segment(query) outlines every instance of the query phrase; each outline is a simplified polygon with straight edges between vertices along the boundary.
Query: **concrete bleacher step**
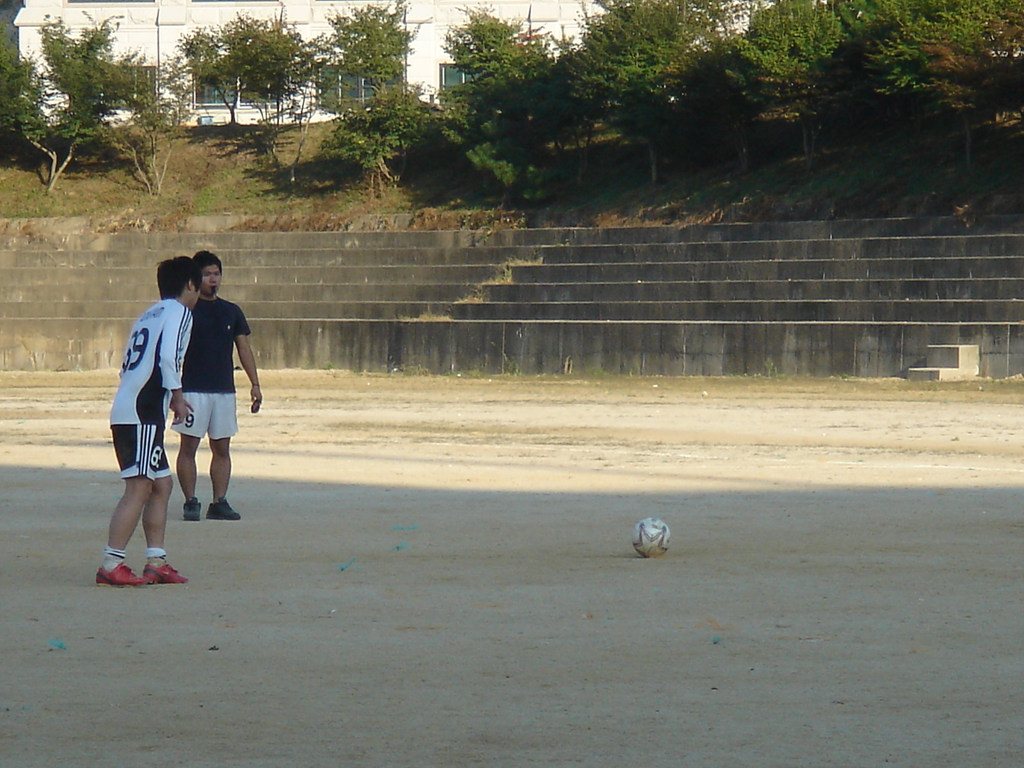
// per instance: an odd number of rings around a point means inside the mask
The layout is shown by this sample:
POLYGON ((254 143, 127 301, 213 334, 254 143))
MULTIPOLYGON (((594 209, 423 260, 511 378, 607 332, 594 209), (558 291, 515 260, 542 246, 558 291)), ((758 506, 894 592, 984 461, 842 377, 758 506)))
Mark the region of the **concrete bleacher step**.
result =
POLYGON ((533 302, 584 301, 603 301, 782 300, 807 300, 825 297, 848 300, 965 299, 994 299, 1013 300, 1024 296, 1024 277, 1001 277, 967 280, 951 278, 821 279, 755 280, 749 279, 675 281, 652 281, 636 280, 620 282, 555 282, 490 283, 481 286, 479 300, 502 302, 521 301, 533 302))
POLYGON ((352 252, 383 248, 432 248, 443 250, 469 248, 495 241, 491 233, 476 230, 364 231, 341 232, 335 231, 229 231, 196 233, 168 231, 148 232, 135 230, 109 233, 83 232, 29 236, 13 233, 0 233, 0 253, 13 251, 26 254, 89 251, 151 252, 178 255, 190 255, 198 249, 208 249, 218 253, 240 253, 281 252, 309 250, 339 250, 352 252))
MULTIPOLYGON (((491 265, 504 262, 523 255, 523 248, 507 246, 452 248, 410 246, 402 248, 395 247, 354 249, 334 248, 297 248, 278 250, 266 248, 254 251, 224 249, 215 251, 225 264, 225 274, 249 269, 270 268, 282 269, 291 267, 296 269, 343 267, 403 267, 409 265, 491 265)), ((180 249, 157 250, 136 248, 123 250, 62 249, 58 250, 0 250, 0 269, 15 268, 49 270, 60 267, 118 269, 131 268, 151 271, 161 259, 191 254, 180 249)), ((535 249, 530 248, 525 256, 533 259, 535 249)))
POLYGON ((583 244, 708 242, 746 240, 815 239, 819 240, 879 237, 894 238, 959 235, 1002 235, 1010 233, 1024 234, 1024 216, 1018 215, 990 216, 968 223, 954 217, 903 217, 801 221, 724 222, 700 224, 580 228, 572 227, 498 231, 491 238, 511 243, 543 245, 555 243, 566 244, 583 244))
MULTIPOLYGON (((289 318, 335 320, 346 319, 381 319, 414 318, 424 316, 448 316, 450 302, 440 299, 436 301, 394 301, 390 300, 340 301, 273 301, 249 302, 243 308, 251 324, 265 319, 289 318)), ((150 298, 145 300, 73 301, 42 304, 30 302, 12 303, 0 303, 0 319, 15 319, 73 318, 80 322, 86 322, 96 318, 133 320, 153 302, 150 298)))
POLYGON ((406 365, 437 372, 464 370, 546 373, 563 371, 570 357, 575 370, 701 375, 783 373, 818 375, 901 375, 924 358, 927 346, 975 345, 984 375, 1012 375, 1024 366, 1024 217, 987 220, 969 228, 952 219, 713 224, 688 227, 516 230, 485 232, 270 232, 81 234, 47 239, 0 239, 0 367, 103 367, 118 363, 129 323, 155 296, 154 266, 160 259, 209 247, 225 259, 224 297, 242 304, 253 327, 261 366, 331 366, 361 370, 392 370, 406 365))
POLYGON ((924 256, 931 258, 946 258, 964 256, 1002 256, 1024 254, 1024 234, 1005 235, 835 239, 737 240, 714 242, 595 244, 562 244, 538 246, 535 254, 549 264, 586 262, 597 263, 657 261, 687 261, 695 258, 724 261, 830 259, 875 259, 924 256))
POLYGON ((1024 274, 1024 250, 1020 256, 971 256, 938 259, 925 257, 899 257, 868 259, 753 260, 742 262, 714 260, 617 262, 556 264, 543 263, 511 264, 507 269, 510 280, 515 283, 537 282, 550 283, 567 282, 694 281, 748 279, 764 280, 829 279, 913 279, 950 278, 970 280, 977 278, 1014 276, 1024 274))
POLYGON ((980 368, 980 351, 978 345, 962 344, 937 344, 928 346, 926 366, 908 368, 906 379, 916 381, 956 381, 967 380, 978 377, 980 368))
POLYGON ((624 320, 671 321, 852 322, 989 322, 1020 323, 1024 318, 1024 300, 955 299, 947 300, 848 300, 827 298, 802 300, 614 301, 609 300, 587 301, 464 301, 452 305, 452 318, 458 320, 550 320, 601 321, 624 320))
MULTIPOLYGON (((453 302, 464 299, 477 288, 474 282, 441 282, 432 283, 263 283, 226 286, 221 295, 229 300, 246 305, 267 301, 301 301, 344 302, 380 300, 418 302, 453 302)), ((40 286, 3 282, 0 274, 0 314, 5 306, 21 303, 58 308, 53 305, 63 305, 66 310, 68 302, 97 302, 110 301, 117 296, 127 295, 143 297, 137 301, 155 301, 155 288, 148 283, 111 283, 95 284, 74 282, 40 286), (39 299, 41 291, 45 291, 47 301, 42 305, 39 299)))

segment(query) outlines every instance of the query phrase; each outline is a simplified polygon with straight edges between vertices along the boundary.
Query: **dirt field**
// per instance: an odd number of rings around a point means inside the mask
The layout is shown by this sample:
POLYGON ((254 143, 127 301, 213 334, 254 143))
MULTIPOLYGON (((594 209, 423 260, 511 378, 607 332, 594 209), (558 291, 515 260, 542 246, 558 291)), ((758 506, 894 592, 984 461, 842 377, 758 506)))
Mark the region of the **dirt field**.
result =
MULTIPOLYGON (((622 379, 486 379, 365 376, 334 372, 263 372, 265 410, 241 416, 230 499, 244 517, 239 523, 180 521, 180 492, 173 496, 167 550, 191 584, 117 590, 93 585, 111 511, 120 493, 106 421, 116 373, 0 374, 0 767, 125 765, 251 767, 636 766, 1014 768, 1024 765, 1024 381, 914 386, 904 382, 622 379), (659 561, 634 557, 629 540, 634 521, 659 515, 673 527, 671 551, 659 561)), ((129 545, 129 564, 141 566, 142 532, 129 545)))

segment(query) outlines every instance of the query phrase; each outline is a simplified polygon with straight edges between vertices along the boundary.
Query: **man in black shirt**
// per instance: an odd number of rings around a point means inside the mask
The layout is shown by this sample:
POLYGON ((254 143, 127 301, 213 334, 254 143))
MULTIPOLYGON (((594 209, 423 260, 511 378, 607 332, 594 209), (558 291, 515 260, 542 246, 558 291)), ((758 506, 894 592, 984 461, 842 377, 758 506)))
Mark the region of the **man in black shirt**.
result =
POLYGON ((263 401, 254 355, 249 340, 251 331, 241 307, 217 296, 222 276, 222 263, 214 253, 202 250, 192 257, 201 270, 203 279, 199 299, 193 311, 193 331, 183 366, 182 389, 193 410, 181 423, 171 427, 182 435, 175 469, 184 495, 183 518, 188 521, 200 520, 201 504, 196 495, 197 476, 196 453, 203 437, 208 436, 212 455, 210 469, 212 499, 205 517, 218 520, 240 520, 240 515, 229 504, 226 497, 231 474, 230 439, 238 431, 233 361, 236 348, 240 364, 250 382, 251 413, 257 413, 263 401))

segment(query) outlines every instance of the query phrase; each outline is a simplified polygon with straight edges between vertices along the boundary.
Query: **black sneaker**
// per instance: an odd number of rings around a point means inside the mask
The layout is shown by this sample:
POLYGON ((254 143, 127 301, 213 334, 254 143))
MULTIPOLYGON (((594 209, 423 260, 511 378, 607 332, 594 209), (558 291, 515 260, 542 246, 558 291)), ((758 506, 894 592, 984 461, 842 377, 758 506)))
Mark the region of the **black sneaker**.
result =
POLYGON ((206 515, 206 519, 235 521, 240 520, 241 516, 230 505, 225 497, 211 503, 208 508, 206 515))
POLYGON ((183 519, 186 521, 199 521, 201 516, 201 504, 196 497, 192 497, 187 499, 183 506, 183 519))

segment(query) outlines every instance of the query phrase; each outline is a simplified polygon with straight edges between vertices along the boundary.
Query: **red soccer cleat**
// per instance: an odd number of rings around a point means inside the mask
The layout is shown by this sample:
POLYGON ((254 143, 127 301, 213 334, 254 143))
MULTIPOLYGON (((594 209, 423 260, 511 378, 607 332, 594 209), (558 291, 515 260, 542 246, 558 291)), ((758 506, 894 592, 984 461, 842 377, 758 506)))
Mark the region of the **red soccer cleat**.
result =
POLYGON ((143 580, 145 584, 184 584, 188 582, 188 579, 180 574, 171 566, 165 563, 159 566, 148 564, 144 567, 143 580))
POLYGON ((127 586, 140 586, 146 583, 144 579, 134 574, 131 569, 122 563, 119 563, 115 568, 109 571, 102 568, 98 569, 96 576, 96 583, 100 585, 106 585, 118 587, 127 586))

